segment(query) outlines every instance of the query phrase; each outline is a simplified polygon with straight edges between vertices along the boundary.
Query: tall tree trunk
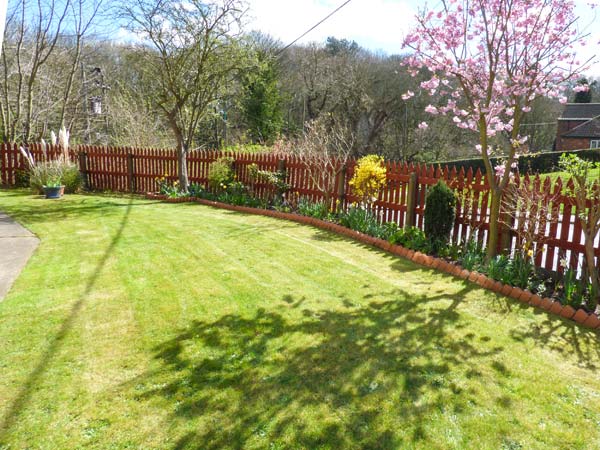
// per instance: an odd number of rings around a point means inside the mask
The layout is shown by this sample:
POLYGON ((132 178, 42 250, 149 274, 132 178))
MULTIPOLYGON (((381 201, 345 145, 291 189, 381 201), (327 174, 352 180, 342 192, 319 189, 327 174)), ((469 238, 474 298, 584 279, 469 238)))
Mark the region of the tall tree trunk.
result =
POLYGON ((590 302, 588 305, 594 312, 598 305, 598 299, 600 292, 600 283, 598 269, 596 266, 595 261, 594 236, 592 236, 589 230, 588 231, 586 226, 584 229, 585 251, 586 271, 592 286, 592 291, 590 297, 590 302))
POLYGON ((486 259, 491 260, 496 255, 499 241, 500 221, 500 211, 502 196, 502 190, 496 187, 490 189, 491 196, 490 213, 489 226, 488 243, 486 253, 486 259))
POLYGON ((72 63, 67 78, 66 85, 63 96, 63 99, 60 111, 59 119, 59 123, 61 127, 65 125, 65 121, 67 106, 70 100, 73 83, 74 79, 81 57, 81 36, 77 35, 75 52, 72 63))
POLYGON ((178 176, 179 180, 180 188, 183 192, 187 192, 189 187, 188 173, 187 166, 187 157, 189 150, 188 145, 184 141, 178 142, 178 176))

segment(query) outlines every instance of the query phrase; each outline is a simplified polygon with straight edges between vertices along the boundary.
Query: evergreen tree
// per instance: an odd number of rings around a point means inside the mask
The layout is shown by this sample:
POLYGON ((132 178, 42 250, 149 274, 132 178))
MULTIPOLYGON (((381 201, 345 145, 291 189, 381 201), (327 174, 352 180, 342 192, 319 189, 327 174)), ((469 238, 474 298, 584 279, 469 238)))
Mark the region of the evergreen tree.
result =
POLYGON ((276 62, 269 52, 259 51, 257 55, 257 66, 254 71, 246 74, 243 80, 243 96, 241 104, 242 114, 252 141, 256 143, 270 142, 278 136, 283 124, 282 99, 278 84, 279 80, 276 62))

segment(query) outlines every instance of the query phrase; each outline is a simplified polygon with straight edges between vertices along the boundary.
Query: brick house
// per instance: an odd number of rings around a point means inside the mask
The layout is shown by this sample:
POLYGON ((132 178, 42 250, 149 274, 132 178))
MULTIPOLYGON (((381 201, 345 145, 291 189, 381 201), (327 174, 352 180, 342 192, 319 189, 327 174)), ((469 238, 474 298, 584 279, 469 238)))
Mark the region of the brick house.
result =
POLYGON ((558 119, 557 134, 555 144, 555 150, 560 151, 577 150, 581 149, 600 148, 600 103, 567 103, 562 114, 558 119))

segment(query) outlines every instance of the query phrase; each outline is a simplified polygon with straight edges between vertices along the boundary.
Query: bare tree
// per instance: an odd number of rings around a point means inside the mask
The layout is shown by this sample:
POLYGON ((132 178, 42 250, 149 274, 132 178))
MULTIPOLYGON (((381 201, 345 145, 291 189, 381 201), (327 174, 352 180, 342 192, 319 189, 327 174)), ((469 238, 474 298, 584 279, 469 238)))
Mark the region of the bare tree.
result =
POLYGON ((296 156, 305 166, 311 184, 323 195, 324 201, 328 208, 332 208, 331 196, 335 192, 337 176, 344 170, 351 153, 354 142, 354 135, 346 128, 335 122, 328 124, 327 116, 323 116, 318 119, 308 123, 302 136, 293 142, 288 142, 283 150, 296 156))
POLYGON ((70 0, 69 15, 69 22, 71 23, 73 38, 73 44, 67 48, 70 54, 70 63, 68 72, 66 77, 59 117, 59 122, 60 126, 65 125, 65 118, 68 105, 71 98, 75 76, 81 63, 82 51, 85 38, 100 11, 103 4, 103 0, 70 0))
POLYGON ((162 148, 173 146, 172 134, 165 124, 162 116, 152 113, 150 106, 144 97, 146 93, 138 91, 133 92, 117 84, 112 90, 117 91, 111 101, 110 115, 111 125, 110 142, 114 145, 130 146, 139 148, 152 147, 162 148))
POLYGON ((598 163, 583 160, 572 153, 561 157, 560 164, 561 169, 569 173, 573 180, 567 186, 570 192, 575 198, 576 210, 584 236, 585 269, 587 278, 592 287, 591 297, 589 305, 591 309, 596 310, 598 306, 600 297, 600 274, 595 253, 594 242, 600 230, 600 181, 591 175, 591 170, 600 167, 598 163))
POLYGON ((8 6, 8 1, 6 0, 0 3, 0 53, 2 47, 5 28, 6 22, 6 18, 8 6))
POLYGON ((147 62, 148 79, 156 80, 154 100, 156 106, 165 116, 177 142, 180 187, 187 191, 188 179, 186 157, 192 147, 199 123, 217 102, 222 89, 240 67, 240 51, 237 38, 241 28, 241 20, 245 11, 240 0, 226 0, 207 2, 196 0, 181 2, 169 0, 137 0, 122 7, 122 14, 129 22, 128 28, 142 38, 143 44, 141 50, 147 62))
POLYGON ((546 232, 551 223, 557 223, 559 210, 557 202, 557 195, 551 192, 549 179, 541 186, 539 178, 532 179, 526 177, 518 178, 509 184, 503 197, 502 210, 505 213, 500 215, 501 222, 516 234, 518 240, 517 246, 524 253, 531 252, 532 256, 537 257, 543 250, 544 245, 551 238, 546 232))
POLYGON ((2 55, 3 77, 1 88, 2 98, 0 109, 4 138, 14 142, 19 135, 26 143, 31 137, 35 90, 40 72, 54 52, 65 25, 67 15, 71 4, 70 0, 59 1, 55 0, 19 0, 9 12, 5 34, 10 35, 12 39, 5 39, 2 55))

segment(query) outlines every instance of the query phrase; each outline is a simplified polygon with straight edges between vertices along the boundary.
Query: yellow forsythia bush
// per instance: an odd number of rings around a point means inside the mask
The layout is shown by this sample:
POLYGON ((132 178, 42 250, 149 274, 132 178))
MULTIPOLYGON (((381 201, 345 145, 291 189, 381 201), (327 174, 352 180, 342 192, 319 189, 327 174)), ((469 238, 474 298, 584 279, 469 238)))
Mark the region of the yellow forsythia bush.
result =
POLYGON ((384 165, 384 159, 377 155, 368 155, 359 159, 352 178, 349 184, 353 189, 355 194, 362 197, 364 203, 371 204, 377 197, 379 192, 386 184, 386 169, 384 165))

